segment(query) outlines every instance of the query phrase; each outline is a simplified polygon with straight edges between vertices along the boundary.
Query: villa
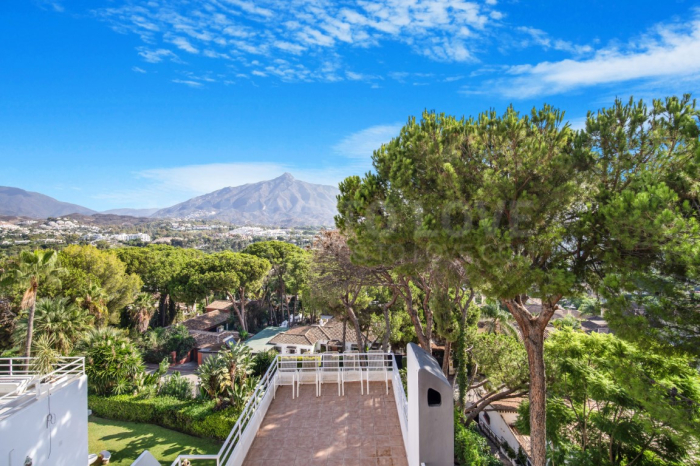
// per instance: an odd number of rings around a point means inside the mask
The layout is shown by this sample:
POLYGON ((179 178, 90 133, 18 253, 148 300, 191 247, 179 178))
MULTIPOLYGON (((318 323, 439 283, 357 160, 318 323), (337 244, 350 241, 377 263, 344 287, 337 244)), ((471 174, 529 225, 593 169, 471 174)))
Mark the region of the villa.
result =
MULTIPOLYGON (((354 351, 358 350, 357 338, 354 328, 350 323, 345 327, 344 321, 332 318, 327 321, 322 319, 318 324, 295 327, 277 334, 269 340, 268 344, 273 345, 276 351, 281 354, 310 354, 328 351, 354 351), (343 349, 343 341, 345 341, 345 345, 343 349)), ((378 347, 376 336, 369 334, 369 345, 373 348, 378 347)))

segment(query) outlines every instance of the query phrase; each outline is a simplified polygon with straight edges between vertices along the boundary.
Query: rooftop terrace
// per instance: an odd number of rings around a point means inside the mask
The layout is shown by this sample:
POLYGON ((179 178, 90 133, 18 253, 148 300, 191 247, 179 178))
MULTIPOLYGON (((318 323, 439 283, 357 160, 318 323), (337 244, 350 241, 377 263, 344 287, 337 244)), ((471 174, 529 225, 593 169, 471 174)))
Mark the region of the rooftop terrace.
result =
POLYGON ((376 465, 407 466, 406 440, 407 432, 407 405, 403 387, 393 354, 373 352, 368 354, 346 353, 342 354, 328 353, 310 355, 278 356, 259 383, 218 454, 214 455, 181 455, 173 462, 173 466, 182 466, 187 459, 192 465, 203 464, 200 460, 216 460, 217 466, 296 465, 376 465))

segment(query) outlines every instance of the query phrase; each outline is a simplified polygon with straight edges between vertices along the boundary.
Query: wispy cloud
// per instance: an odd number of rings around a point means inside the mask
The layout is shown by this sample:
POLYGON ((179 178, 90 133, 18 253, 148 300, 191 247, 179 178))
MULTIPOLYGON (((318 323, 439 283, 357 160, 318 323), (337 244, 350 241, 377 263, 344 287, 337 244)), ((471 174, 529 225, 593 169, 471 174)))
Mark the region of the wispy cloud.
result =
POLYGON ((468 62, 476 60, 474 47, 490 33, 490 26, 496 27, 503 15, 495 9, 495 4, 464 0, 417 0, 409 2, 394 0, 352 0, 343 3, 300 0, 280 3, 275 0, 203 0, 199 2, 180 0, 143 2, 128 0, 121 6, 95 10, 94 14, 119 32, 137 34, 146 44, 137 51, 145 61, 152 63, 179 59, 175 51, 199 54, 209 58, 233 60, 242 66, 254 69, 268 76, 276 76, 288 80, 324 80, 353 79, 352 71, 335 69, 328 71, 328 61, 341 62, 340 53, 345 47, 378 47, 387 42, 402 43, 416 53, 437 61, 454 62, 468 62), (285 60, 289 65, 281 67, 277 60, 285 60))
POLYGON ((140 187, 109 192, 101 192, 93 197, 109 202, 112 206, 140 207, 163 207, 175 204, 195 196, 204 194, 230 186, 237 186, 271 179, 288 172, 300 180, 325 185, 336 185, 349 175, 361 175, 371 168, 371 160, 372 152, 399 134, 401 124, 389 124, 375 126, 347 135, 329 149, 338 156, 332 165, 311 168, 271 161, 218 163, 156 168, 144 170, 133 173, 133 183, 140 187))
POLYGON ((191 80, 173 79, 172 82, 174 83, 186 85, 190 87, 197 88, 201 87, 204 85, 200 82, 191 80))
POLYGON ((382 144, 389 142, 393 138, 398 136, 402 126, 401 124, 396 123, 387 125, 378 125, 354 133, 347 136, 337 143, 333 148, 336 153, 348 158, 364 160, 369 162, 374 151, 380 148, 382 144))
POLYGON ((590 58, 577 60, 569 59, 553 62, 542 62, 534 65, 528 64, 509 67, 507 70, 508 78, 489 81, 486 86, 508 97, 520 98, 561 93, 580 88, 626 82, 651 82, 663 80, 678 81, 700 81, 700 10, 696 10, 691 20, 677 23, 661 24, 655 27, 640 38, 623 46, 610 46, 596 50, 590 58))
POLYGON ((132 66, 132 71, 143 74, 147 73, 147 71, 139 67, 135 66, 133 68, 132 66))

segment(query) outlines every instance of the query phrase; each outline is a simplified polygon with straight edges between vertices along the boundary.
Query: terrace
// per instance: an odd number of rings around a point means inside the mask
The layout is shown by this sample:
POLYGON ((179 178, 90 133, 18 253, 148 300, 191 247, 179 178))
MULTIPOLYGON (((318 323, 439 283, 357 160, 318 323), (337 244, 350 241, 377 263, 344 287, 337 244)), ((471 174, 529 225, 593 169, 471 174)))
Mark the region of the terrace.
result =
POLYGON ((54 369, 48 373, 43 373, 37 369, 35 358, 15 357, 13 358, 0 358, 0 420, 7 418, 31 402, 40 398, 43 394, 54 391, 78 378, 82 377, 85 373, 84 358, 80 357, 62 357, 53 365, 54 369))
POLYGON ((52 371, 44 374, 34 358, 0 358, 0 464, 16 465, 23 464, 46 465, 84 465, 88 456, 87 421, 87 382, 84 358, 60 358, 54 362, 52 371))
MULTIPOLYGON (((176 466, 204 464, 202 460, 215 460, 217 466, 295 465, 348 465, 369 464, 402 466, 407 465, 408 406, 397 366, 393 354, 379 352, 364 353, 329 353, 293 356, 278 356, 258 385, 224 444, 217 455, 181 455, 171 465, 176 466)), ((143 454, 134 464, 150 464, 143 454)))

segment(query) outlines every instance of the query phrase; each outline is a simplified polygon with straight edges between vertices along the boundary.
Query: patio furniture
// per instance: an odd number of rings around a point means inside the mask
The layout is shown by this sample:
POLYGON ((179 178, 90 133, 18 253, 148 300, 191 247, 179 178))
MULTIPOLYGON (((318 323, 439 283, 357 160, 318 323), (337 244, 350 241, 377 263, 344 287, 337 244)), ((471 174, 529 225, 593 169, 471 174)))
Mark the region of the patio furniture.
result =
POLYGON ((342 382, 342 394, 344 397, 344 386, 345 382, 360 381, 361 394, 364 395, 363 374, 363 367, 362 369, 359 355, 357 351, 345 351, 343 355, 342 382))
POLYGON ((100 452, 99 456, 101 459, 102 464, 105 465, 109 464, 111 457, 111 453, 108 451, 104 450, 100 452))
POLYGON ((343 380, 340 365, 340 357, 337 351, 330 351, 322 354, 322 363, 319 375, 319 395, 320 395, 323 383, 329 381, 332 383, 336 383, 338 388, 338 395, 341 396, 341 388, 343 380))

